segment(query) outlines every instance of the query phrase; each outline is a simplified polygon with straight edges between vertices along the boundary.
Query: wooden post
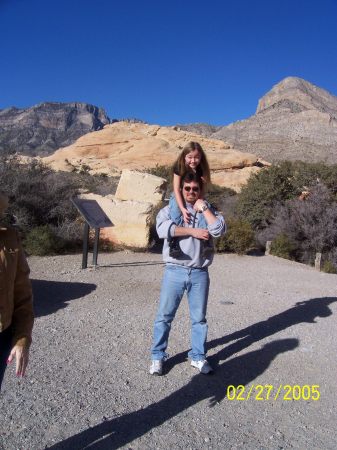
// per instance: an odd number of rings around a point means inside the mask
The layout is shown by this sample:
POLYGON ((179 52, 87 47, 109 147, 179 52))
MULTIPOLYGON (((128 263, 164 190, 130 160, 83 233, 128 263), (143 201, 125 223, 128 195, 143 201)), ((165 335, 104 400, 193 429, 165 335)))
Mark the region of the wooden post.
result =
POLYGON ((315 264, 315 269, 319 271, 321 271, 322 257, 322 253, 316 253, 315 264))
POLYGON ((266 245, 265 255, 270 255, 272 241, 268 241, 267 240, 266 245))

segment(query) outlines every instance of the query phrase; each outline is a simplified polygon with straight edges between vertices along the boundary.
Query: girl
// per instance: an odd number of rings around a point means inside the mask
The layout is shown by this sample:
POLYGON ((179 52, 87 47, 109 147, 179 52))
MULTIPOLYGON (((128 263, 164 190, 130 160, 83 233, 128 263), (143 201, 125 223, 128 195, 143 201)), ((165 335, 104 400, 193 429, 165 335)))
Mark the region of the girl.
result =
MULTIPOLYGON (((172 219, 176 225, 181 226, 185 223, 188 224, 190 220, 190 214, 185 206, 181 191, 181 178, 186 172, 191 171, 200 176, 203 182, 203 188, 200 194, 202 200, 206 190, 206 186, 210 183, 210 171, 208 162, 204 151, 199 143, 195 142, 189 142, 185 147, 174 164, 172 171, 173 171, 173 192, 171 195, 169 203, 170 209, 170 214, 172 219)), ((177 237, 169 240, 170 252, 170 256, 174 258, 178 258, 182 256, 177 237)), ((202 255, 207 257, 207 252, 211 251, 212 247, 209 241, 202 243, 202 255)), ((198 224, 200 228, 207 228, 207 222, 201 214, 198 224)))
POLYGON ((210 171, 208 162, 204 151, 199 143, 195 142, 189 142, 185 147, 174 164, 173 169, 173 192, 171 196, 169 205, 172 220, 178 225, 182 225, 184 221, 187 225, 189 223, 190 215, 184 204, 184 203, 180 189, 181 178, 187 171, 191 171, 200 176, 203 181, 203 188, 200 198, 203 198, 206 190, 206 185, 210 183, 210 171))

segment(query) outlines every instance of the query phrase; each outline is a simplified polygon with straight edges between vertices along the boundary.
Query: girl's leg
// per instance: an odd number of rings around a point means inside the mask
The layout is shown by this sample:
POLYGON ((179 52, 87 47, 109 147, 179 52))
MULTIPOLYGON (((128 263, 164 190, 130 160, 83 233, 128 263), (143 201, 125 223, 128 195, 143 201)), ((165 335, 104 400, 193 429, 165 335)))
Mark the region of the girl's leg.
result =
POLYGON ((170 197, 169 202, 170 212, 171 218, 175 223, 175 224, 179 226, 183 225, 184 220, 181 212, 175 197, 174 193, 172 193, 170 197))

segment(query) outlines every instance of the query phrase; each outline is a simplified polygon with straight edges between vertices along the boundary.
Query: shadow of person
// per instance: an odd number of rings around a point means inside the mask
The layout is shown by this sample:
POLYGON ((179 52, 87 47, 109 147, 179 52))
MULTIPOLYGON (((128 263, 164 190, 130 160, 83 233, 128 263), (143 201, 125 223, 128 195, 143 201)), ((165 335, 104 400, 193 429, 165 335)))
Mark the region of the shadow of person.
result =
MULTIPOLYGON (((209 358, 213 365, 219 364, 217 370, 213 377, 206 377, 199 374, 193 377, 187 385, 160 401, 145 408, 105 422, 67 439, 49 448, 52 449, 80 449, 89 445, 93 449, 116 449, 143 435, 151 429, 162 424, 166 421, 195 404, 205 399, 210 398, 210 405, 214 405, 225 397, 228 385, 241 385, 246 386, 267 369, 271 362, 278 354, 292 350, 297 347, 300 342, 296 339, 284 339, 271 342, 265 345, 262 349, 244 354, 233 358, 220 364, 221 361, 227 360, 230 356, 247 348, 252 344, 286 329, 301 323, 316 323, 316 319, 329 317, 333 313, 328 306, 337 301, 337 297, 313 298, 302 302, 298 302, 291 308, 264 321, 259 322, 231 334, 213 340, 208 343, 208 348, 214 348, 236 341, 209 358)), ((168 368, 167 372, 176 364, 185 360, 188 352, 183 352, 169 359, 166 364, 168 368)))
POLYGON ((138 438, 154 428, 163 424, 168 420, 201 401, 206 399, 210 400, 209 407, 215 406, 217 402, 225 398, 228 385, 247 385, 266 370, 277 355, 295 349, 300 342, 296 339, 283 339, 266 344, 260 349, 234 358, 222 364, 214 376, 210 377, 197 373, 188 384, 163 399, 144 408, 99 424, 48 448, 55 450, 73 450, 86 448, 95 449, 117 449, 138 438))
MULTIPOLYGON (((218 354, 208 358, 213 365, 216 365, 219 361, 224 360, 248 347, 252 344, 286 329, 301 323, 316 323, 316 318, 325 318, 333 314, 328 306, 337 301, 337 297, 323 297, 321 298, 315 298, 300 302, 298 302, 291 308, 271 317, 264 321, 258 322, 243 329, 217 339, 215 339, 207 343, 208 350, 228 343, 232 341, 236 341, 224 349, 218 354)), ((174 356, 167 361, 167 372, 172 369, 175 365, 184 361, 187 357, 187 350, 174 356)))
POLYGON ((36 317, 43 316, 54 313, 58 310, 66 307, 68 302, 72 300, 86 296, 96 289, 96 285, 89 283, 67 282, 61 282, 31 279, 32 285, 34 301, 34 311, 36 317))

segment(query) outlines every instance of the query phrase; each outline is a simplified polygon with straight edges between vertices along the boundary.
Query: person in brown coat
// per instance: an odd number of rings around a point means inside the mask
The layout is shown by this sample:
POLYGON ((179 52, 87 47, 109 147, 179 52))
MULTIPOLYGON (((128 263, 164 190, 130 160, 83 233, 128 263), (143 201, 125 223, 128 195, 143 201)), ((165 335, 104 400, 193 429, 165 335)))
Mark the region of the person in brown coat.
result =
MULTIPOLYGON (((34 317, 33 311, 32 290, 29 278, 29 269, 19 237, 15 229, 0 226, 0 390, 6 366, 10 362, 15 358, 16 364, 16 376, 24 376, 28 362, 29 353, 34 317)), ((8 204, 8 198, 4 194, 0 193, 0 220, 8 204)))

